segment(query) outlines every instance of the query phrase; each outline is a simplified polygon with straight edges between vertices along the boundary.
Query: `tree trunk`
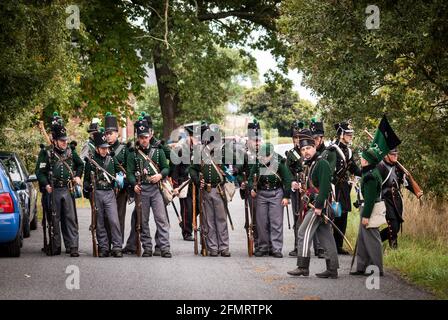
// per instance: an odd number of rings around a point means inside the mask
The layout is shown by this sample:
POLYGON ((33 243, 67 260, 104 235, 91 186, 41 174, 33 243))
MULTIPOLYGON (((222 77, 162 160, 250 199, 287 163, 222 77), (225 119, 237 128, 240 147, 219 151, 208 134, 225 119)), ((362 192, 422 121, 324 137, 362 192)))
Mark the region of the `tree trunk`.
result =
POLYGON ((159 99, 163 121, 163 139, 168 139, 172 131, 177 127, 175 117, 178 111, 179 95, 176 85, 171 85, 177 83, 177 79, 175 74, 170 68, 167 62, 162 56, 160 45, 155 48, 153 55, 155 72, 159 96, 159 99))

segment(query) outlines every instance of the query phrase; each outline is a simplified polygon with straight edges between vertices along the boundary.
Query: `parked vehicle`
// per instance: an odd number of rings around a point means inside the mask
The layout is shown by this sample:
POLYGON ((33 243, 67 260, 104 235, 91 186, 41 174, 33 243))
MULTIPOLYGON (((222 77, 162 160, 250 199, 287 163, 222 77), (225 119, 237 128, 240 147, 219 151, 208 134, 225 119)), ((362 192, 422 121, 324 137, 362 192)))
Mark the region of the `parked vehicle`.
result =
POLYGON ((23 220, 23 212, 20 201, 18 191, 15 187, 13 182, 2 162, 0 162, 0 245, 1 249, 5 249, 8 256, 19 257, 23 239, 23 228, 22 224, 23 220))
POLYGON ((37 229, 38 220, 37 215, 37 192, 36 188, 32 182, 37 181, 36 175, 29 175, 27 170, 23 163, 18 156, 18 155, 12 152, 0 152, 0 159, 8 173, 16 190, 17 190, 20 202, 23 209, 23 234, 24 238, 28 238, 30 235, 30 230, 34 230, 37 229))

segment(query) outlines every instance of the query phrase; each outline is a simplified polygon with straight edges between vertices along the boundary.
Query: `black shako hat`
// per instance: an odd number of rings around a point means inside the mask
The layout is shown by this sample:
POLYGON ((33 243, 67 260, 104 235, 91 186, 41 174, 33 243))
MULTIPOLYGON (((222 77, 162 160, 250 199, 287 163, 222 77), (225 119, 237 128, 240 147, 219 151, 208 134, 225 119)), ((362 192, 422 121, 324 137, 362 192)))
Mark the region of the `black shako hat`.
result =
POLYGON ((312 117, 309 128, 311 132, 314 137, 320 136, 324 136, 324 125, 323 121, 316 121, 316 119, 312 117))
POLYGON ((116 116, 112 115, 112 113, 108 112, 107 112, 105 116, 105 131, 117 131, 118 133, 118 122, 116 116))
POLYGON ((111 146, 107 142, 104 130, 104 128, 99 128, 99 130, 93 133, 95 147, 106 148, 111 146))
POLYGON ((313 137, 312 134, 311 130, 307 129, 302 129, 299 133, 298 135, 299 139, 299 144, 300 148, 302 148, 306 146, 315 146, 315 142, 313 137))
POLYGON ((64 141, 68 140, 67 133, 65 128, 62 124, 58 123, 56 123, 51 126, 51 131, 53 140, 64 140, 64 141))

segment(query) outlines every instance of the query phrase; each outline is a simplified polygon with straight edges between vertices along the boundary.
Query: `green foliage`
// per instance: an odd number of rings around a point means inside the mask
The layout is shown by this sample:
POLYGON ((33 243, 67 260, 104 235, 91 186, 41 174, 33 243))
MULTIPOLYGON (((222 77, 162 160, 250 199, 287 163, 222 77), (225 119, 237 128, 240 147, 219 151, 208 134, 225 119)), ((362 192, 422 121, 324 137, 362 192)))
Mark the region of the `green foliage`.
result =
POLYGON ((138 96, 143 86, 145 73, 142 60, 137 53, 140 48, 139 42, 142 32, 128 20, 128 13, 125 4, 121 1, 81 1, 80 6, 82 29, 77 33, 79 58, 82 69, 82 75, 80 81, 81 92, 76 102, 78 108, 82 109, 83 114, 86 118, 104 114, 107 111, 124 116, 129 115, 131 110, 128 104, 130 92, 138 96))
MULTIPOLYGON (((447 33, 448 4, 441 0, 428 3, 417 1, 379 1, 375 3, 380 8, 380 30, 368 30, 365 25, 368 1, 342 2, 312 0, 308 1, 284 0, 282 4, 282 16, 279 22, 280 28, 288 45, 290 67, 298 68, 304 75, 304 84, 313 89, 321 98, 318 106, 330 124, 351 117, 358 132, 367 127, 371 132, 375 129, 382 114, 387 113, 392 125, 402 140, 401 153, 402 161, 415 175, 426 191, 445 198, 448 193, 448 187, 443 180, 448 172, 447 123, 448 66, 447 33)), ((361 141, 366 145, 366 137, 361 141)))
POLYGON ((1 1, 0 6, 0 31, 0 75, 0 126, 5 126, 7 119, 13 119, 25 110, 36 109, 36 116, 44 108, 53 109, 70 109, 70 100, 76 92, 76 74, 78 67, 70 43, 70 35, 65 24, 65 7, 66 1, 59 1, 58 5, 51 4, 39 5, 29 1, 1 1))
POLYGON ((273 128, 278 129, 279 136, 291 136, 291 126, 294 120, 304 120, 308 121, 316 114, 317 110, 315 106, 310 102, 306 100, 300 99, 298 94, 291 89, 291 84, 278 74, 271 72, 266 77, 266 84, 259 87, 247 89, 242 99, 239 112, 245 114, 250 114, 259 119, 262 119, 268 128, 273 128))

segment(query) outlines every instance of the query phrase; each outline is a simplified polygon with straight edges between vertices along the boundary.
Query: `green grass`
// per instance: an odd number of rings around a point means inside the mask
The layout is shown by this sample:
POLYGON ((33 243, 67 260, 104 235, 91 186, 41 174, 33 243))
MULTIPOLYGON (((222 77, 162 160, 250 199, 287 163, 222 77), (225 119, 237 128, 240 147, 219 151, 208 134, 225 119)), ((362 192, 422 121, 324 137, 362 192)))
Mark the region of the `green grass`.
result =
MULTIPOLYGON (((390 270, 396 271, 406 280, 433 293, 437 298, 444 299, 448 299, 448 244, 428 239, 415 239, 405 235, 399 235, 398 242, 398 249, 394 250, 390 249, 387 242, 383 244, 385 248, 384 257, 384 266, 390 270)), ((354 247, 359 226, 359 211, 355 208, 349 215, 347 230, 347 237, 354 247)))

